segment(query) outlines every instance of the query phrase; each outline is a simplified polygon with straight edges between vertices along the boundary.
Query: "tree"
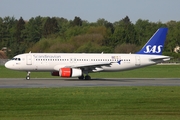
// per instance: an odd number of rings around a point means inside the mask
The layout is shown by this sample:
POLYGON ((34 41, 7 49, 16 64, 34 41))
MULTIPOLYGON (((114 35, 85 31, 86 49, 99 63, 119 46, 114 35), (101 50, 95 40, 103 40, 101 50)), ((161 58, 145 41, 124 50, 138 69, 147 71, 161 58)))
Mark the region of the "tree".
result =
POLYGON ((25 44, 25 42, 26 36, 24 32, 25 28, 25 22, 21 16, 20 18, 17 22, 15 26, 15 31, 13 39, 12 39, 10 44, 11 54, 10 52, 8 56, 16 55, 17 54, 24 53, 26 48, 27 48, 27 44, 25 44))
POLYGON ((109 22, 107 21, 103 18, 102 19, 98 19, 96 23, 97 23, 98 26, 104 26, 109 22))
POLYGON ((173 52, 175 47, 178 46, 180 46, 180 39, 179 41, 180 37, 180 22, 173 21, 169 21, 167 24, 167 25, 169 29, 169 30, 167 38, 166 45, 165 49, 169 52, 173 52))
POLYGON ((112 37, 113 47, 117 46, 116 45, 125 43, 128 44, 139 44, 136 38, 136 32, 134 26, 131 22, 128 16, 127 16, 118 22, 116 22, 114 23, 115 29, 114 33, 112 37))
POLYGON ((16 31, 15 36, 17 44, 18 43, 22 43, 24 39, 23 33, 22 32, 25 28, 25 22, 21 16, 17 23, 16 27, 16 31))
POLYGON ((16 22, 15 18, 13 17, 5 17, 4 19, 0 18, 0 47, 9 46, 11 42, 11 41, 13 38, 14 32, 15 30, 14 29, 16 22))
POLYGON ((110 29, 110 30, 113 35, 114 31, 114 27, 113 24, 104 19, 98 19, 96 23, 97 23, 98 26, 104 26, 108 29, 110 29))
POLYGON ((136 45, 134 44, 120 44, 122 45, 117 45, 114 50, 115 53, 134 53, 138 51, 136 50, 138 50, 136 45))
POLYGON ((31 43, 29 44, 33 44, 37 42, 41 39, 42 35, 42 17, 38 16, 35 18, 31 18, 26 25, 26 32, 25 30, 27 37, 26 42, 31 43))
POLYGON ((4 40, 5 28, 4 21, 1 17, 0 19, 0 47, 2 48, 4 45, 4 40))
POLYGON ((72 26, 82 26, 82 21, 80 17, 75 16, 74 20, 71 22, 72 26))
POLYGON ((51 18, 49 17, 48 16, 44 25, 43 33, 44 37, 48 37, 46 36, 57 33, 59 30, 57 21, 55 17, 51 18))

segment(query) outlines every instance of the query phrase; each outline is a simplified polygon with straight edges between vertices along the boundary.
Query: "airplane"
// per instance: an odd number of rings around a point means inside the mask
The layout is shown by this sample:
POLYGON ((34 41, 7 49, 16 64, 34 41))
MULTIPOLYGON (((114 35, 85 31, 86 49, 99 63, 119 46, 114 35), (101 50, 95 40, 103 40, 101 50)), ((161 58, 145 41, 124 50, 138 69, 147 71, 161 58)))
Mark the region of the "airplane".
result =
POLYGON ((51 72, 52 77, 53 76, 58 76, 67 78, 74 77, 78 77, 79 79, 83 79, 87 80, 92 78, 88 75, 88 73, 97 72, 107 72, 122 71, 134 69, 143 67, 157 64, 158 63, 170 60, 171 57, 162 55, 164 44, 168 30, 168 28, 159 28, 149 40, 142 48, 141 50, 134 54, 120 54, 112 53, 114 54, 106 53, 30 53, 32 52, 17 55, 7 62, 5 63, 5 67, 9 69, 22 71, 26 71, 27 73, 26 79, 29 80, 30 78, 30 73, 33 72, 43 71, 46 72, 51 72))

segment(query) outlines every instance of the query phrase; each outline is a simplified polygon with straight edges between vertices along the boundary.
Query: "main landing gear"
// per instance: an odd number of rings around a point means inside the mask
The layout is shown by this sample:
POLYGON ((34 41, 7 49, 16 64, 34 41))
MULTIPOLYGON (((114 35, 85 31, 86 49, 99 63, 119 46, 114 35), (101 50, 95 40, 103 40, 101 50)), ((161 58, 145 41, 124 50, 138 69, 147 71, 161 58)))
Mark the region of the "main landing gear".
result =
POLYGON ((83 76, 77 77, 81 80, 85 79, 86 80, 90 80, 92 78, 88 75, 85 76, 85 78, 83 74, 81 75, 83 76))
POLYGON ((26 80, 30 80, 30 71, 27 72, 26 80))

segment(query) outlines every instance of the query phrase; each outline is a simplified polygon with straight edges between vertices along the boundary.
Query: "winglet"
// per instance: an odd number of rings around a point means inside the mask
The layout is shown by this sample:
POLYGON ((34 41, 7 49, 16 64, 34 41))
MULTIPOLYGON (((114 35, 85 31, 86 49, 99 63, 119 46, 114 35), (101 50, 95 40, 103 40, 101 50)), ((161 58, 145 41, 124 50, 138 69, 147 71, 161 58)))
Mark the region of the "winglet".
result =
POLYGON ((162 53, 162 52, 166 38, 167 33, 168 29, 169 28, 159 28, 149 40, 143 47, 140 51, 135 54, 148 54, 161 55, 162 53))

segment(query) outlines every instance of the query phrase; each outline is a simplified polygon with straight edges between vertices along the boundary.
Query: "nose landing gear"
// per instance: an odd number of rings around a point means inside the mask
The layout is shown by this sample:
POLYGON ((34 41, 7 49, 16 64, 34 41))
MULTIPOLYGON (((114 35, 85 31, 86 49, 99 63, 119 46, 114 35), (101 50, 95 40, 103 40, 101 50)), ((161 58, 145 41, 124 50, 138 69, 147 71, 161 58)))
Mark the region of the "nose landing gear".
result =
POLYGON ((26 80, 30 80, 30 71, 27 72, 26 80))

